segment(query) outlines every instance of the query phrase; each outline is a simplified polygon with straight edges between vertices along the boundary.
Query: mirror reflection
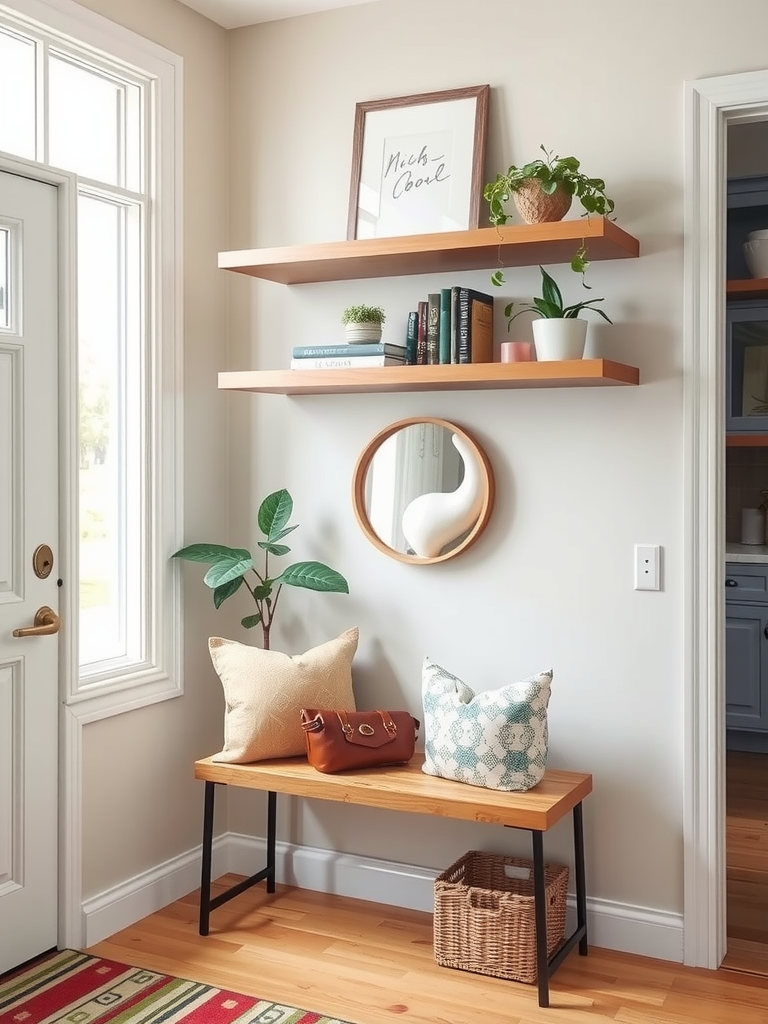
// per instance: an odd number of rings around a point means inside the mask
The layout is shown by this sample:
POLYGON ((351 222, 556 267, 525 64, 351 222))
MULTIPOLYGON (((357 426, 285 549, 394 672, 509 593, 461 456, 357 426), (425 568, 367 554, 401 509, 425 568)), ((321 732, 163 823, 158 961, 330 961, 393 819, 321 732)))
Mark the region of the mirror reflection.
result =
POLYGON ((490 513, 492 498, 492 480, 487 457, 464 430, 446 421, 426 418, 401 421, 381 432, 363 452, 356 471, 354 489, 355 510, 363 530, 381 550, 404 561, 432 562, 450 557, 469 546, 483 529, 490 513))

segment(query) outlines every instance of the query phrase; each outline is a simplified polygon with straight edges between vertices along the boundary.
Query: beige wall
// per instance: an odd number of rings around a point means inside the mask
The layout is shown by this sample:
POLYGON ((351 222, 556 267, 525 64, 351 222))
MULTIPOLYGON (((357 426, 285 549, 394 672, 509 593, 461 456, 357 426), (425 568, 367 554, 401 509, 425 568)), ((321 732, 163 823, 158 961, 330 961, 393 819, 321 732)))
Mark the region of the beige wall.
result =
MULTIPOLYGON (((232 523, 246 543, 258 501, 273 488, 287 485, 295 497, 301 555, 323 558, 349 576, 350 597, 292 594, 284 599, 273 646, 297 651, 358 623, 362 635, 355 673, 360 703, 420 708, 420 668, 425 654, 482 690, 552 666, 554 673, 550 718, 551 764, 594 772, 595 790, 586 807, 589 892, 600 900, 681 913, 683 804, 682 355, 684 116, 684 80, 762 68, 768 11, 760 2, 605 5, 590 0, 577 11, 562 0, 540 7, 479 0, 468 7, 458 0, 389 1, 236 31, 232 41, 232 210, 231 249, 342 239, 345 235, 355 102, 489 82, 492 87, 487 174, 536 157, 540 143, 581 159, 586 172, 604 177, 616 202, 618 223, 641 240, 640 260, 592 264, 589 281, 616 325, 593 324, 587 350, 641 366, 643 387, 628 389, 315 397, 232 396, 232 523), (446 417, 471 430, 487 448, 498 481, 497 505, 485 538, 461 559, 430 567, 409 567, 388 559, 368 544, 356 525, 348 496, 355 460, 367 440, 388 422, 416 414, 446 417), (663 589, 659 594, 632 591, 632 550, 637 541, 663 547, 663 589)), ((338 314, 350 301, 382 304, 389 315, 384 340, 402 339, 406 313, 428 292, 450 283, 443 275, 286 287, 233 276, 231 369, 286 367, 292 344, 339 339, 338 314)), ((293 820, 295 841, 441 867, 478 842, 492 850, 515 839, 458 825, 322 806, 303 810, 293 820)), ((537 293, 538 270, 510 271, 499 299, 525 299, 537 293)), ((572 301, 582 297, 579 281, 563 268, 558 276, 572 301)), ((554 834, 553 855, 569 856, 567 828, 554 834)), ((466 284, 488 290, 486 272, 460 275, 466 284)), ((515 336, 529 337, 519 320, 515 336)))
MULTIPOLYGON (((226 356, 227 315, 225 282, 216 267, 216 252, 227 244, 229 123, 228 116, 228 39, 226 31, 172 0, 86 0, 84 5, 182 56, 184 63, 183 181, 184 355, 184 502, 185 538, 225 539, 228 507, 225 431, 228 412, 216 389, 216 373, 226 356)), ((220 626, 203 586, 190 587, 185 602, 184 696, 84 726, 82 758, 83 772, 83 894, 86 899, 192 848, 200 841, 201 791, 192 778, 191 761, 211 751, 218 741, 223 704, 219 685, 200 640, 220 626)))
MULTIPOLYGON (((589 893, 598 899, 670 912, 682 911, 682 636, 682 278, 685 80, 764 68, 768 10, 762 0, 606 5, 589 0, 577 11, 563 0, 511 8, 507 0, 455 0, 394 0, 225 33, 171 0, 89 0, 88 5, 185 56, 186 540, 223 539, 229 499, 229 541, 249 546, 258 502, 270 491, 286 485, 296 504, 295 556, 324 559, 349 577, 350 597, 286 593, 271 645, 294 653, 358 624, 362 633, 355 674, 359 704, 420 709, 420 668, 425 654, 481 690, 553 666, 554 680, 550 711, 551 765, 593 771, 596 789, 585 807, 589 893), (534 158, 540 144, 580 157, 587 172, 606 178, 620 225, 641 239, 640 260, 592 264, 588 280, 616 324, 592 326, 588 350, 641 366, 643 386, 625 389, 284 398, 216 394, 215 370, 286 367, 293 344, 338 339, 340 310, 353 301, 383 304, 389 316, 384 340, 399 340, 406 313, 427 292, 448 283, 441 275, 287 287, 215 273, 216 250, 342 239, 345 232, 355 102, 488 82, 492 87, 487 179, 510 163, 534 158), (486 536, 462 558, 432 567, 408 567, 380 555, 359 532, 349 500, 355 458, 372 435, 395 419, 418 414, 445 417, 469 429, 488 450, 497 480, 497 505, 486 536), (663 592, 632 591, 632 545, 638 541, 663 545, 663 592), (221 462, 221 429, 229 414, 229 479, 221 462)), ((213 616, 195 573, 187 577, 186 697, 85 728, 86 896, 189 848, 199 839, 199 791, 189 778, 189 761, 219 743, 221 706, 203 641, 212 630, 255 641, 233 624, 245 606, 213 616), (136 839, 127 843, 117 827, 129 814, 136 839)), ((441 868, 470 847, 527 849, 521 837, 374 811, 311 805, 293 809, 284 839, 441 868)), ((508 272, 502 300, 531 298, 539 281, 537 269, 508 272)), ((570 857, 566 826, 552 835, 551 856, 570 857)), ((254 808, 238 800, 233 826, 247 832, 254 808)), ((582 298, 578 279, 559 273, 567 298, 582 298)), ((461 274, 462 282, 487 290, 487 273, 461 274)))

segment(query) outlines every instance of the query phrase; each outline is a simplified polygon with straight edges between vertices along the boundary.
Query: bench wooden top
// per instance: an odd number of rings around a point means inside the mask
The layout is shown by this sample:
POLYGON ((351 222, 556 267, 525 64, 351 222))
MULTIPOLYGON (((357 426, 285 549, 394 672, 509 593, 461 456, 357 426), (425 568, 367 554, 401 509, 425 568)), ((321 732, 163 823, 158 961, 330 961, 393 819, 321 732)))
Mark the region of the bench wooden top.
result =
POLYGON ((489 823, 540 831, 546 831, 582 801, 592 790, 592 774, 547 768, 542 782, 527 792, 504 792, 467 785, 427 775, 421 770, 424 756, 418 752, 407 765, 325 774, 314 769, 304 757, 239 764, 216 762, 210 756, 194 763, 195 778, 211 782, 293 795, 437 816, 489 823))

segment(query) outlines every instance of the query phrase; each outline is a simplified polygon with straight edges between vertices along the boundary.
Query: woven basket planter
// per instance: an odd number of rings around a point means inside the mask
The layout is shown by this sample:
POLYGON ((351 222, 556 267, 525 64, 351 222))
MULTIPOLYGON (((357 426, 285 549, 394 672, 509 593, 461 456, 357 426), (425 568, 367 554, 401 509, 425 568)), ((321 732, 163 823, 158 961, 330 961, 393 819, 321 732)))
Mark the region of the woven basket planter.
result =
POLYGON ((573 197, 565 192, 559 187, 550 195, 542 191, 539 179, 533 178, 525 182, 513 194, 514 201, 520 215, 526 223, 537 223, 550 222, 562 220, 571 207, 573 197))
MULTIPOLYGON (((535 983, 537 979, 535 910, 532 861, 470 851, 435 879, 434 946, 435 959, 439 965, 527 983, 535 983)), ((549 958, 562 942, 565 930, 568 875, 567 866, 545 865, 546 914, 547 918, 547 949, 549 958)))

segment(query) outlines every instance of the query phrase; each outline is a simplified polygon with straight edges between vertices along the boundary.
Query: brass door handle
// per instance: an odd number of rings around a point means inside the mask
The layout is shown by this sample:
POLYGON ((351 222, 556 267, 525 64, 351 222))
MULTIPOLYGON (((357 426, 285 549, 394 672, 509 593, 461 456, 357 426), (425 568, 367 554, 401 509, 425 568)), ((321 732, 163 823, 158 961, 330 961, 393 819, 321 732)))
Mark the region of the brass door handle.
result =
POLYGON ((57 633, 61 626, 61 619, 53 609, 48 606, 41 606, 35 614, 32 626, 24 627, 13 630, 13 637, 20 637, 51 635, 57 633))

